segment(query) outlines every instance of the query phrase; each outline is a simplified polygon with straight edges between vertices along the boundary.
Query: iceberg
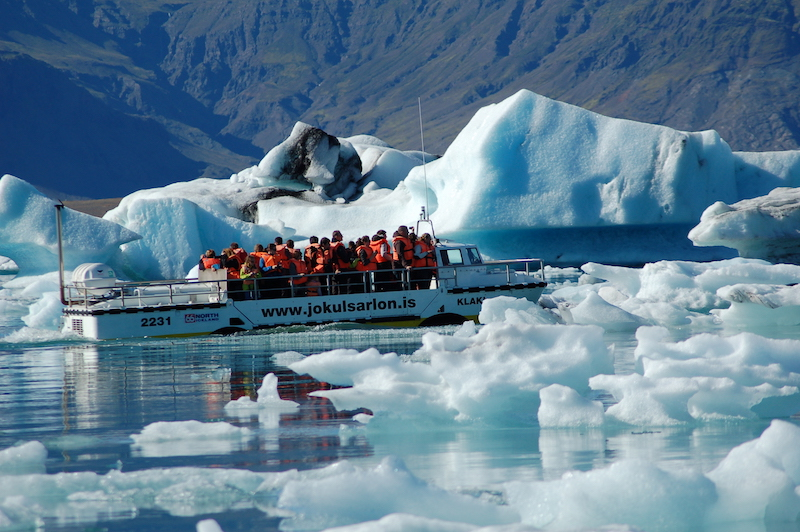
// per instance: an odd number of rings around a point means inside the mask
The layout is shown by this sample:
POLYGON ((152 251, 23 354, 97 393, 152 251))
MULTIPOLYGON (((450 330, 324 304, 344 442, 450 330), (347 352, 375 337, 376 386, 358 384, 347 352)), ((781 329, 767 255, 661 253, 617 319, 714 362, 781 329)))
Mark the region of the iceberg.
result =
POLYGON ((743 200, 729 205, 719 200, 702 212, 700 223, 689 232, 689 238, 698 246, 724 246, 736 249, 741 257, 758 258, 775 263, 800 263, 800 188, 777 187, 764 196, 743 200))
MULTIPOLYGON (((37 275, 58 270, 58 247, 55 202, 39 192, 30 184, 7 173, 0 178, 0 255, 12 259, 20 273, 27 275, 37 275)), ((119 251, 119 246, 139 239, 140 235, 118 224, 64 207, 62 217, 64 226, 70 229, 63 232, 65 267, 69 269, 86 262, 109 262, 119 251)), ((3 269, 14 270, 7 260, 3 260, 3 269)))

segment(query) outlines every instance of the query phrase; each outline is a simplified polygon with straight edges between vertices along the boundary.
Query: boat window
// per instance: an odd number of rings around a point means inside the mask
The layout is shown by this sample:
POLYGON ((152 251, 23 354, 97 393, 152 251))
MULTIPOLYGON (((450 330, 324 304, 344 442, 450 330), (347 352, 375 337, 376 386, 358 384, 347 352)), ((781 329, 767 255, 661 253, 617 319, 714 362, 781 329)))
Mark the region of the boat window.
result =
POLYGON ((450 265, 455 265, 464 264, 460 249, 447 249, 441 251, 442 263, 444 266, 450 265))
POLYGON ((478 252, 477 248, 467 248, 468 255, 470 259, 470 263, 473 264, 480 264, 482 263, 482 259, 479 252, 478 252))

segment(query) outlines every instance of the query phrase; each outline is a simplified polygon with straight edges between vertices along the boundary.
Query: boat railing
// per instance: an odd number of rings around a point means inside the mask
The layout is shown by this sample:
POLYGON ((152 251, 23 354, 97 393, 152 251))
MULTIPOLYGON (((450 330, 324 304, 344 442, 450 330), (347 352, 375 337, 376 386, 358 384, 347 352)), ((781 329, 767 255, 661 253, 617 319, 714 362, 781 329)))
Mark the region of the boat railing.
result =
POLYGON ((228 300, 254 300, 397 291, 420 289, 452 288, 483 285, 491 286, 520 284, 515 274, 521 273, 544 282, 544 267, 540 259, 520 259, 512 261, 491 261, 470 265, 455 265, 409 269, 394 269, 363 271, 343 271, 339 273, 310 273, 295 275, 267 274, 257 278, 229 279, 220 271, 221 278, 212 279, 129 282, 116 281, 113 285, 87 287, 74 284, 64 286, 67 307, 117 309, 185 305, 223 304, 228 300))

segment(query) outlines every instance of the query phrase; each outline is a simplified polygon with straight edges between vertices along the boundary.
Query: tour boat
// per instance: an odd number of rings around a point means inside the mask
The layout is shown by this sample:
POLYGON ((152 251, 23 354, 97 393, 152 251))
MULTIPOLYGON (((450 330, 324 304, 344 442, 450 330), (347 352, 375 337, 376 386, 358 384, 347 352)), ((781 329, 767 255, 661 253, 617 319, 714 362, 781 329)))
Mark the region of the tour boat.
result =
POLYGON ((179 337, 215 334, 229 334, 274 327, 346 322, 407 327, 459 324, 467 320, 477 320, 484 299, 502 295, 524 298, 537 302, 546 285, 543 262, 539 259, 485 261, 475 246, 437 240, 434 247, 436 265, 429 280, 417 283, 410 271, 405 269, 331 274, 306 275, 315 288, 298 287, 289 275, 257 279, 251 287, 242 280, 227 279, 226 269, 199 271, 198 279, 143 282, 120 281, 110 266, 98 263, 82 264, 73 271, 71 283, 63 283, 63 258, 60 250, 61 298, 64 305, 61 327, 63 332, 95 340, 147 337, 179 337))

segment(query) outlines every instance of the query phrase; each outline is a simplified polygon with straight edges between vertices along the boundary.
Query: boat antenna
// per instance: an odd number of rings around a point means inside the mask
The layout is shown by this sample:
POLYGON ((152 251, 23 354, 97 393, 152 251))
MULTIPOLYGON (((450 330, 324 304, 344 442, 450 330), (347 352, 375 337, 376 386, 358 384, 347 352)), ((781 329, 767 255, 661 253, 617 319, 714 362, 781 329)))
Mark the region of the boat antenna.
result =
POLYGON ((64 264, 63 251, 62 228, 62 210, 65 206, 61 200, 58 200, 59 203, 55 204, 56 214, 57 239, 58 247, 59 273, 59 291, 62 304, 67 305, 64 290, 64 264))
POLYGON ((434 243, 436 241, 433 223, 429 217, 429 194, 427 178, 425 154, 424 137, 421 104, 421 98, 418 96, 418 102, 419 118, 421 142, 422 163, 425 193, 425 205, 421 207, 421 211, 420 218, 416 225, 416 234, 419 235, 419 228, 420 222, 426 222, 429 226, 434 243))

